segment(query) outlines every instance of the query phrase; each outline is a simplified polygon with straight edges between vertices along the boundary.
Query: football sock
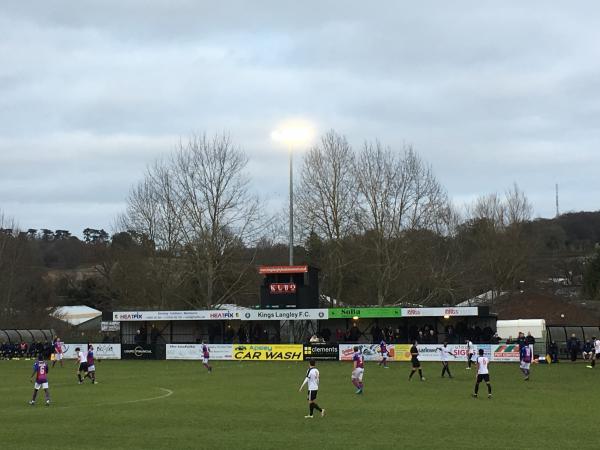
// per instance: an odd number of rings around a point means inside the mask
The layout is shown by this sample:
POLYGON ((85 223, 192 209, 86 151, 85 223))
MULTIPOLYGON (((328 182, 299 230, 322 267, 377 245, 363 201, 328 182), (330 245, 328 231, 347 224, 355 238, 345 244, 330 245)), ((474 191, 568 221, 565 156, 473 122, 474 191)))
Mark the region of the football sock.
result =
POLYGON ((46 388, 45 393, 45 397, 46 401, 49 401, 50 399, 50 395, 48 390, 46 388))
POLYGON ((476 383, 474 391, 476 395, 478 393, 479 385, 479 383, 476 383))
POLYGON ((423 378, 422 370, 420 369, 418 369, 419 374, 420 378, 423 378))
POLYGON ((33 401, 35 402, 37 394, 38 391, 36 390, 34 390, 32 400, 33 401))
POLYGON ((415 370, 412 370, 409 376, 409 379, 411 379, 415 372, 415 370))
POLYGON ((314 409, 314 405, 313 403, 309 403, 309 415, 312 416, 313 414, 314 409))
POLYGON ((314 407, 313 408, 320 412, 321 410, 322 412, 322 408, 319 407, 318 404, 314 403, 310 404, 314 407))
POLYGON ((491 394, 492 392, 492 388, 490 384, 487 384, 488 392, 488 394, 491 394))
POLYGON ((79 381, 79 382, 83 382, 82 378, 80 373, 78 373, 78 376, 77 374, 79 381))

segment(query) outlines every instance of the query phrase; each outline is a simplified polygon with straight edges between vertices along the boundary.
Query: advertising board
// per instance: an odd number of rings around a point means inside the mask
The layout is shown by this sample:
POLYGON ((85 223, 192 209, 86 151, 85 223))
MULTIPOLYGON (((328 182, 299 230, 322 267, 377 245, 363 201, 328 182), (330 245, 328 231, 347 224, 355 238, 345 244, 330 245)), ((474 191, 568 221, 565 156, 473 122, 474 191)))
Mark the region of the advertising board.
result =
MULTIPOLYGON (((202 359, 202 344, 166 344, 166 360, 198 360, 202 359)), ((211 360, 232 360, 233 358, 232 353, 233 345, 229 344, 208 344, 209 352, 211 360)))
POLYGON ((338 360, 339 356, 339 348, 337 344, 307 344, 303 346, 304 358, 306 360, 338 360))
POLYGON ((254 361, 303 361, 303 348, 302 344, 276 344, 272 345, 268 344, 233 344, 233 360, 254 361))

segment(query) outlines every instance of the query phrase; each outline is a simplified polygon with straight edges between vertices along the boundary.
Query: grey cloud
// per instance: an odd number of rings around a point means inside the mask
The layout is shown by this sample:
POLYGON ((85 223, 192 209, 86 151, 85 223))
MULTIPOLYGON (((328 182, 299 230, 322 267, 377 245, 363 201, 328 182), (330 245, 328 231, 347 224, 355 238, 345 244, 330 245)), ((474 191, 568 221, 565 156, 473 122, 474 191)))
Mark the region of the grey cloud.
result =
POLYGON ((600 33, 595 21, 600 8, 594 1, 573 6, 543 2, 456 2, 451 6, 429 1, 413 5, 397 2, 381 3, 318 1, 297 3, 273 2, 126 1, 108 0, 104 2, 11 2, 3 6, 0 18, 3 39, 0 48, 0 207, 28 226, 48 226, 43 221, 106 227, 121 208, 130 186, 142 175, 145 166, 194 132, 228 132, 249 155, 253 187, 275 210, 287 201, 286 155, 268 138, 273 126, 288 116, 305 116, 317 124, 320 132, 333 128, 346 135, 357 149, 365 139, 378 139, 396 149, 410 143, 428 160, 457 203, 519 183, 534 201, 539 215, 552 215, 554 182, 561 183, 565 209, 599 209, 600 188, 594 168, 600 167, 598 122, 600 117, 600 33), (102 207, 85 207, 86 201, 102 207))

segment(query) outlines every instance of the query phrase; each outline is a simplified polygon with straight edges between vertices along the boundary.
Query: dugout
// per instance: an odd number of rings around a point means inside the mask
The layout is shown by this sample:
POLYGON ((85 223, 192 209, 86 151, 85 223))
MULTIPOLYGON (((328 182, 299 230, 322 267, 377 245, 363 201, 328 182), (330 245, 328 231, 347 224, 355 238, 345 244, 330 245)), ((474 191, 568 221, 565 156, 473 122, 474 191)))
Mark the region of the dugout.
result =
POLYGON ((570 337, 574 334, 579 341, 582 348, 584 342, 591 340, 592 337, 600 338, 600 327, 593 325, 548 325, 546 328, 548 343, 554 342, 557 344, 559 352, 559 358, 564 359, 569 359, 569 353, 567 349, 567 343, 570 337))
POLYGON ((54 330, 26 330, 7 329, 3 330, 0 330, 0 343, 9 343, 13 344, 23 342, 29 343, 36 342, 52 342, 54 334, 54 330))

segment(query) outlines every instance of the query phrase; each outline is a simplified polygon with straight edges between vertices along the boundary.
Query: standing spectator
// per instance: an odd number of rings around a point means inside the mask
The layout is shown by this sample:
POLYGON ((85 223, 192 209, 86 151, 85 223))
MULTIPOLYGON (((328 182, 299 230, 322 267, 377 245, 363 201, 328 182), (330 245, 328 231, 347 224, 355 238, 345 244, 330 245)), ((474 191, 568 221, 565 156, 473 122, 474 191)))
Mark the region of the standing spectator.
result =
POLYGON ((389 343, 393 342, 394 336, 394 332, 392 326, 388 326, 386 330, 386 335, 385 337, 388 343, 389 343))
POLYGON ((321 335, 325 342, 329 342, 331 337, 331 332, 329 328, 325 328, 321 331, 321 335))
POLYGON ((592 341, 588 341, 584 343, 582 351, 582 356, 584 361, 588 360, 591 356, 593 352, 593 346, 592 341))
POLYGON ((580 342, 578 338, 576 337, 575 333, 573 333, 567 343, 567 348, 570 355, 570 358, 572 362, 576 361, 577 360, 577 356, 580 351, 580 342))
POLYGON ((357 323, 354 323, 350 331, 350 341, 353 343, 358 343, 361 333, 356 324, 357 323))
POLYGON ((151 326, 150 336, 151 334, 151 343, 156 346, 158 338, 160 334, 158 329, 153 323, 151 326))
POLYGON ((536 342, 534 337, 530 334, 532 333, 528 331, 527 336, 525 339, 525 344, 531 347, 532 352, 533 351, 533 347, 535 343, 536 342))
POLYGON ((552 363, 557 363, 559 362, 558 355, 558 346, 555 341, 552 341, 549 347, 549 353, 551 360, 552 363))
POLYGON ((372 343, 377 343, 381 341, 382 340, 381 335, 382 337, 382 330, 381 330, 376 322, 372 327, 371 330, 372 339, 372 343))
POLYGON ((340 329, 342 328, 337 328, 336 331, 336 342, 339 343, 340 343, 344 341, 345 333, 340 329))
POLYGON ((239 330, 238 328, 238 340, 240 344, 247 343, 247 339, 246 332, 243 326, 240 326, 239 330))
POLYGON ((430 329, 429 332, 429 342, 432 344, 437 344, 437 336, 435 335, 435 331, 432 329, 430 329))
POLYGON ((519 332, 518 334, 517 343, 519 346, 520 349, 526 345, 526 340, 525 336, 523 332, 519 332))

